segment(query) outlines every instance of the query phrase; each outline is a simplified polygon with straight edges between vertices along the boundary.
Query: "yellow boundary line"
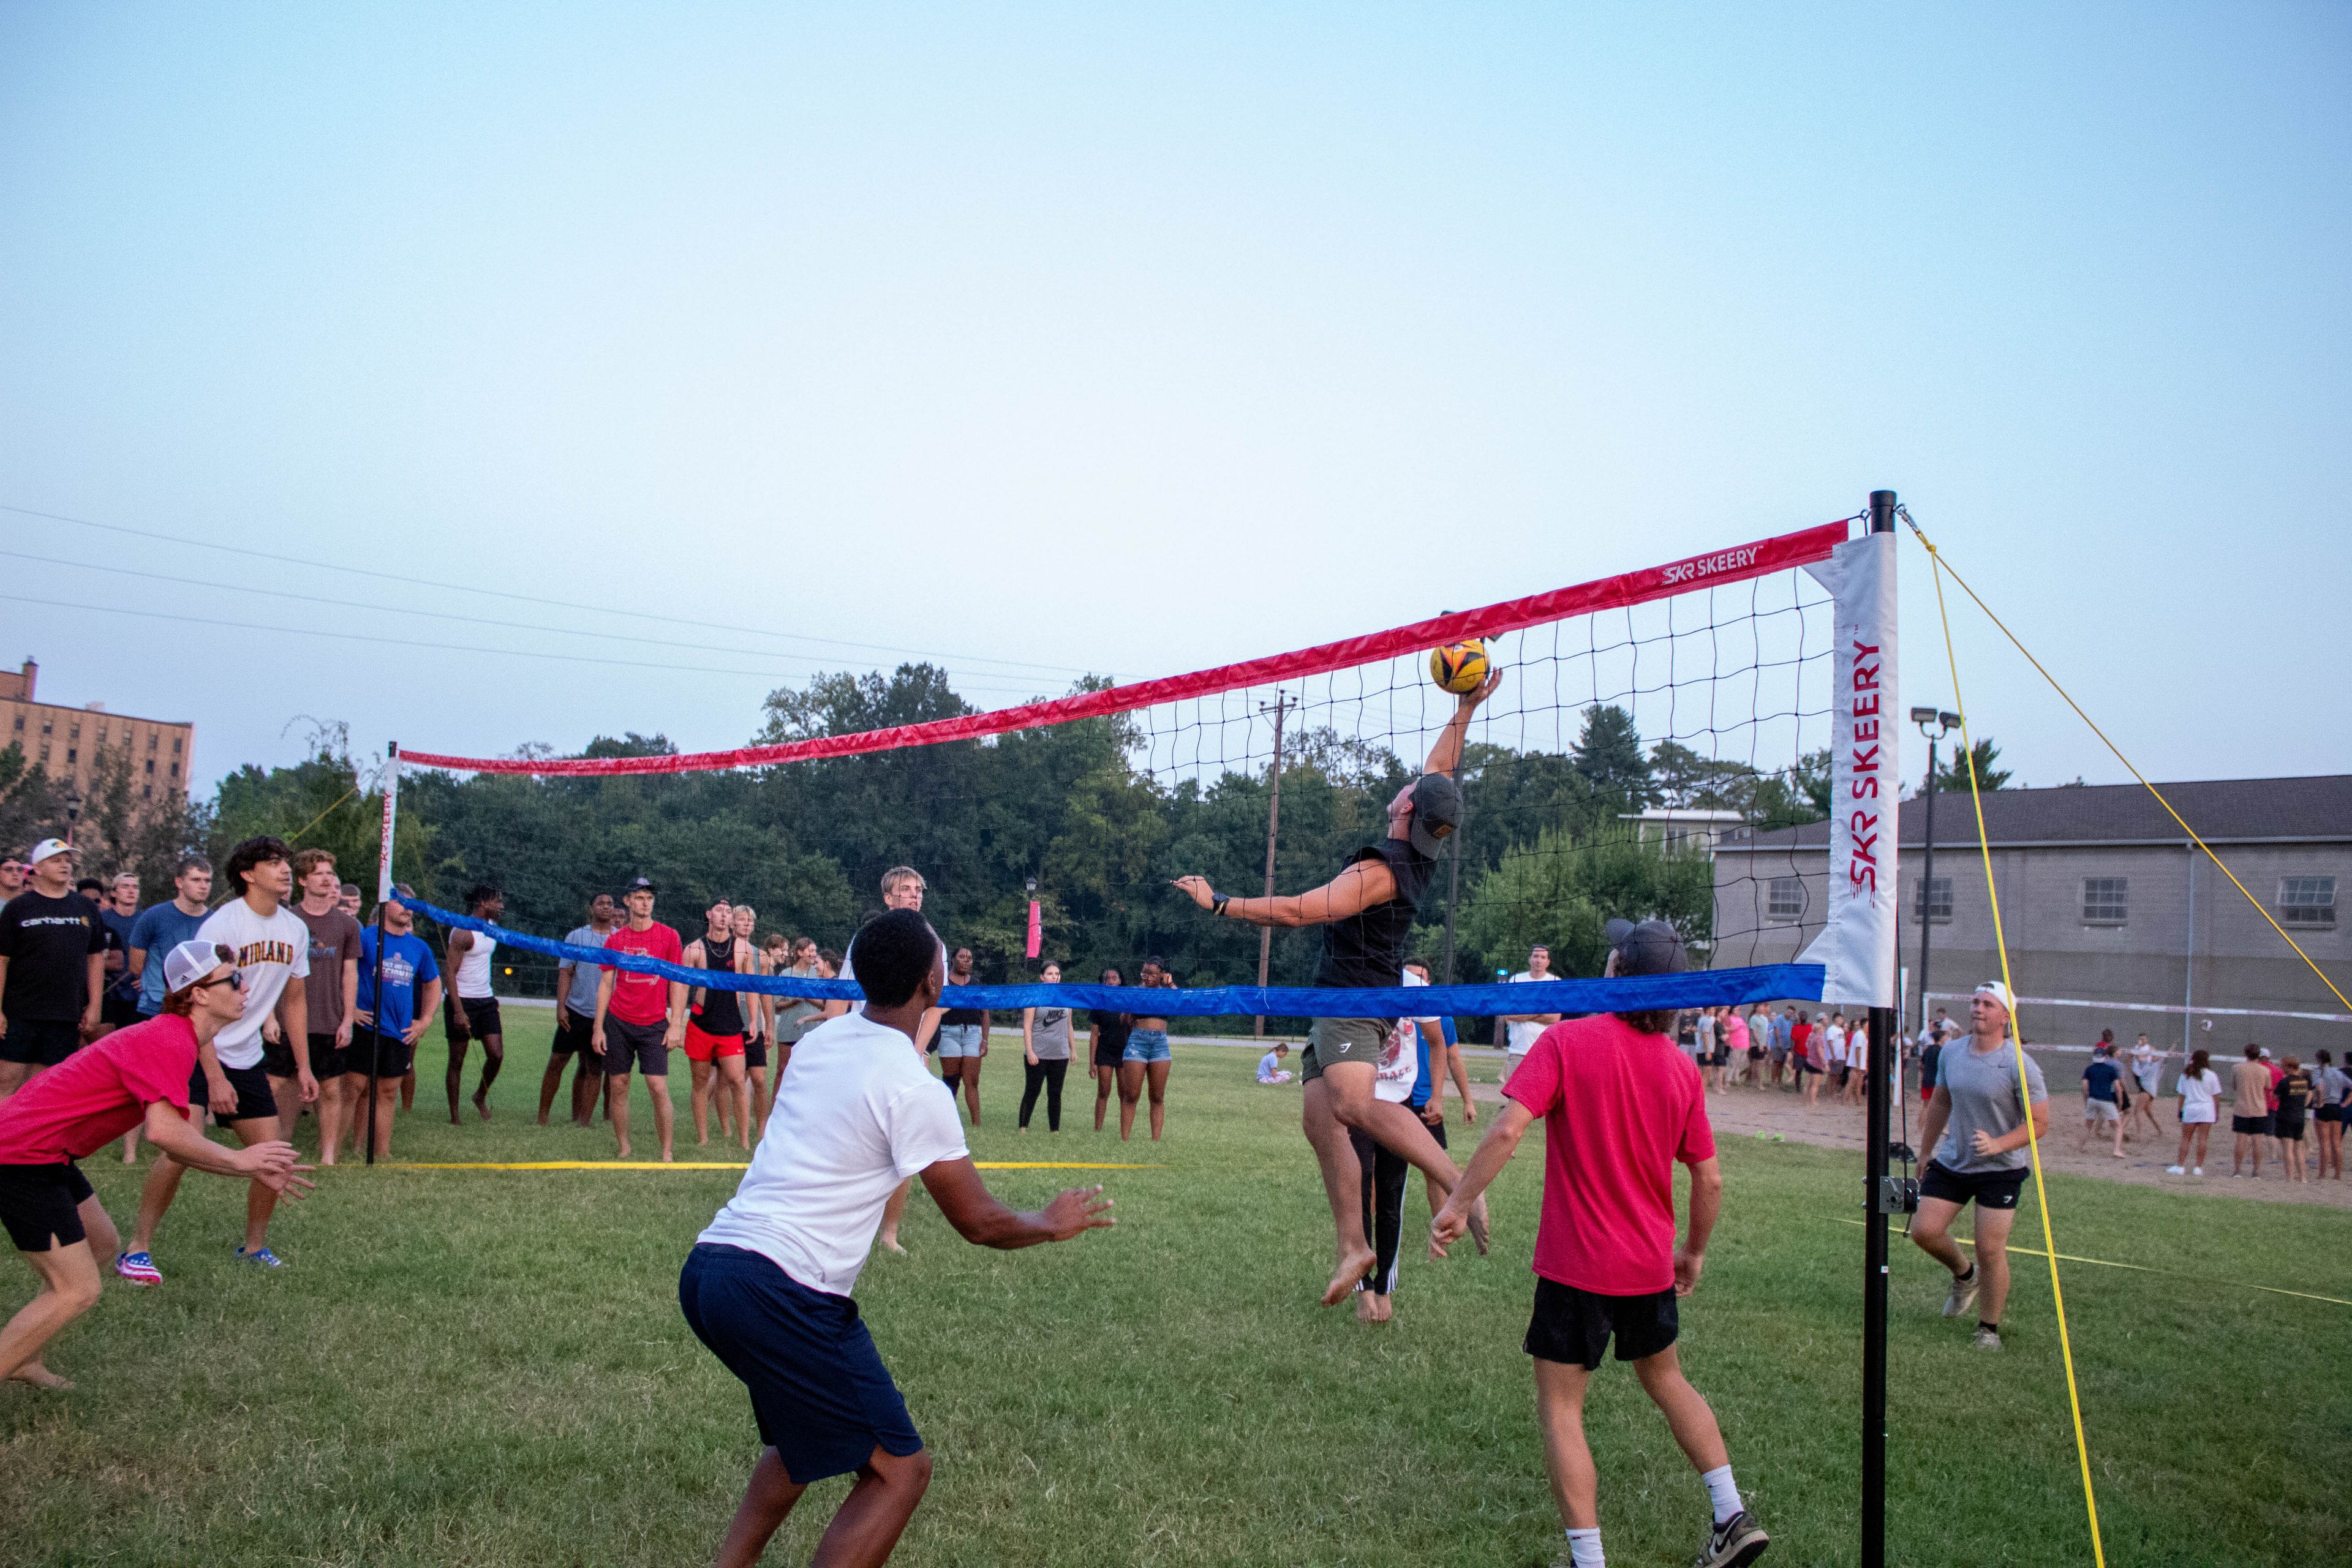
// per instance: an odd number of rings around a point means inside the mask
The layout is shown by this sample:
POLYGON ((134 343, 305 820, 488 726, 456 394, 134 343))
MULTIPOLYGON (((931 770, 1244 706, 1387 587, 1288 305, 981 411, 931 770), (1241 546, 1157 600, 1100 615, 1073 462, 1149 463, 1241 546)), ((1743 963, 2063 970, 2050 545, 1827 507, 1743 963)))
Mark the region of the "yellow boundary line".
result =
MULTIPOLYGON (((2238 1280, 2216 1280, 2143 1265, 2057 1253, 2056 1258, 2067 1261, 2147 1273, 2216 1288, 2242 1288, 2352 1308, 2352 1300, 2238 1280)), ((2011 1246, 2007 1249, 2013 1254, 2046 1258, 2052 1255, 2038 1249, 2011 1246)), ((1839 1216, 1837 1223, 1866 1228, 1866 1222, 1839 1216)), ((1957 1244, 1973 1248, 1973 1239, 1953 1237, 1957 1244)), ((1891 1233, 1903 1234, 1900 1226, 1889 1226, 1891 1233)))
MULTIPOLYGON (((748 1163, 709 1162, 585 1161, 547 1161, 506 1163, 482 1162, 383 1162, 383 1168, 404 1170, 581 1171, 671 1171, 747 1170, 748 1163)), ((1138 1164, 1062 1162, 974 1162, 976 1169, 986 1170, 1068 1169, 1073 1170, 1141 1170, 1168 1168, 1163 1164, 1138 1164)))

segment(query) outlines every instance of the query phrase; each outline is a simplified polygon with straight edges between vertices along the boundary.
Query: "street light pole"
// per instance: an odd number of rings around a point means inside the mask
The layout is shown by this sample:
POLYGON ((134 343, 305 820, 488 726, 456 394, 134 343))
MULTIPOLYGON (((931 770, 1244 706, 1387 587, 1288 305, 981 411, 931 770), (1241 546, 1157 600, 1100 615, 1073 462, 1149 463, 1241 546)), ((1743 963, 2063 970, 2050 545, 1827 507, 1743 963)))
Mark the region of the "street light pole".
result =
MULTIPOLYGON (((1268 828, 1263 894, 1269 900, 1275 894, 1276 858, 1278 826, 1279 790, 1282 763, 1285 718, 1289 702, 1286 691, 1278 691, 1276 704, 1260 704, 1261 712, 1270 708, 1274 715, 1273 755, 1270 769, 1270 791, 1268 828)), ((1262 990, 1269 984, 1271 926, 1262 926, 1257 977, 1258 987, 1262 990)), ((1262 1039, 1265 1034, 1265 1016, 1259 1016, 1254 1018, 1254 1036, 1262 1039)))
POLYGON ((1919 973, 1916 988, 1918 994, 1917 1035, 1924 1048, 1927 1022, 1932 903, 1935 809, 1938 773, 1938 742, 1960 723, 1959 716, 1929 707, 1914 707, 1909 715, 1929 742, 1929 766, 1925 787, 1926 813, 1922 873, 1918 888, 1918 907, 1921 928, 1919 973))

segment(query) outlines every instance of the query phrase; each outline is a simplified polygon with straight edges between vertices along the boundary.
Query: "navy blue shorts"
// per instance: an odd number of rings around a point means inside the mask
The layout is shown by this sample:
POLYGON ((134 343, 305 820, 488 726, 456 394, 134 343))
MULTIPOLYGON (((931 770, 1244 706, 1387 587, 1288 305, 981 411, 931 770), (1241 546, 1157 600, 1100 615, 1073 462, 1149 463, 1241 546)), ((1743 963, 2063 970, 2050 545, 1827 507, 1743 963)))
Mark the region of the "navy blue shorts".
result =
POLYGON ((695 1246, 680 1275, 679 1298, 685 1318, 699 1340, 748 1387, 763 1446, 773 1447, 792 1481, 803 1485, 865 1467, 877 1447, 901 1458, 919 1452, 924 1445, 852 1299, 805 1288, 763 1255, 730 1246, 705 1243, 695 1246))

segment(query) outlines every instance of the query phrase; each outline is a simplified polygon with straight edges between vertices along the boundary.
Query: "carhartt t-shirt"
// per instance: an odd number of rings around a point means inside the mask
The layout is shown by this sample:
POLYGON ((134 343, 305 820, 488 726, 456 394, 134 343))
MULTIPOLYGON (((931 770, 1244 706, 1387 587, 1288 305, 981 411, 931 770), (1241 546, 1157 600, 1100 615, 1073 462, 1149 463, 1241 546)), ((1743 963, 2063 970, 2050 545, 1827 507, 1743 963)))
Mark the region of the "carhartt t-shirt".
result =
MULTIPOLYGON (((614 992, 607 1007, 610 1016, 633 1025, 648 1026, 667 1021, 670 981, 660 976, 616 969, 614 992)), ((682 944, 675 929, 656 921, 642 932, 625 925, 615 929, 604 942, 605 952, 638 953, 675 964, 682 963, 682 944)))
MULTIPOLYGON (((1969 1041, 1948 1044, 1937 1061, 1938 1087, 1949 1095, 1951 1109, 1946 1132, 1930 1157, 1954 1173, 1972 1173, 2027 1168, 2032 1156, 2023 1146, 1992 1156, 1975 1152, 1973 1133, 1979 1129, 1999 1139, 2021 1126, 2026 1112, 2018 1097, 2018 1056, 2014 1042, 2005 1041, 1993 1052, 1979 1054, 1969 1041)), ((2032 1104, 2046 1103, 2047 1089, 2041 1070, 2028 1055, 2023 1065, 2032 1104)))
POLYGON ((164 1016, 112 1032, 33 1079, 0 1106, 0 1164, 49 1164, 86 1157, 141 1124, 149 1105, 161 1101, 181 1110, 199 1057, 194 1026, 185 1017, 164 1016))
POLYGON ((1674 1163, 1697 1164, 1716 1155, 1700 1073, 1666 1036, 1641 1034, 1615 1016, 1599 1015, 1550 1026, 1515 1070, 1503 1091, 1546 1122, 1545 1182, 1532 1270, 1545 1279, 1599 1295, 1626 1296, 1651 1294, 1672 1288, 1675 1225, 1672 1185, 1674 1163))
POLYGON ((0 955, 8 959, 5 994, 0 996, 0 1012, 9 1017, 45 1022, 78 1021, 88 1004, 88 959, 105 950, 106 935, 97 907, 76 892, 53 898, 28 888, 0 909, 0 955))
POLYGON ((805 1288, 843 1295, 850 1293, 867 1257, 886 1204, 899 1183, 937 1163, 968 1154, 953 1098, 943 1094, 904 1034, 854 1011, 811 1028, 794 1047, 791 1068, 778 1079, 775 1101, 761 1142, 737 1193, 698 1240, 732 1246, 761 1253, 805 1288))
MULTIPOLYGON (((223 1066, 247 1069, 259 1064, 263 1055, 262 1027, 274 1010, 290 977, 309 975, 309 929, 289 909, 282 905, 266 918, 256 912, 244 898, 236 898, 212 913, 199 929, 197 939, 230 947, 243 983, 244 1015, 215 1036, 213 1046, 223 1066)), ((151 952, 149 963, 159 962, 151 952)))

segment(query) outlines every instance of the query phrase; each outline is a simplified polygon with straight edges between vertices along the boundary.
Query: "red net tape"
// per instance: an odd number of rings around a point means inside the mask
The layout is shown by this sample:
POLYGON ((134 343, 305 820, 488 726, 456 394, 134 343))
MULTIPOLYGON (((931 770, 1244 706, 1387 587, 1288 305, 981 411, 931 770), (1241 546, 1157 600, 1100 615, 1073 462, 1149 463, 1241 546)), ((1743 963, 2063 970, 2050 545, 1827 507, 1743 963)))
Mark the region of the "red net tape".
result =
POLYGON ((1005 733, 1318 675, 1413 653, 1469 637, 1493 637, 1525 627, 1664 598, 1711 585, 1750 579, 1822 560, 1849 537, 1849 519, 1478 609, 1452 613, 1391 630, 1209 669, 926 723, 711 752, 591 759, 499 759, 403 751, 400 761, 409 766, 541 776, 688 773, 853 755, 1005 733))

